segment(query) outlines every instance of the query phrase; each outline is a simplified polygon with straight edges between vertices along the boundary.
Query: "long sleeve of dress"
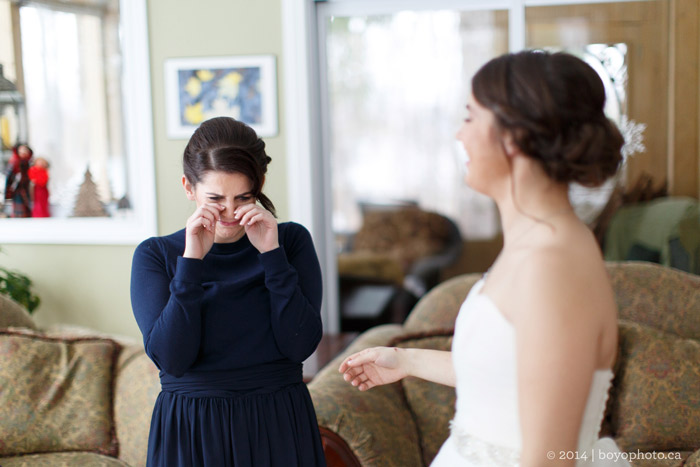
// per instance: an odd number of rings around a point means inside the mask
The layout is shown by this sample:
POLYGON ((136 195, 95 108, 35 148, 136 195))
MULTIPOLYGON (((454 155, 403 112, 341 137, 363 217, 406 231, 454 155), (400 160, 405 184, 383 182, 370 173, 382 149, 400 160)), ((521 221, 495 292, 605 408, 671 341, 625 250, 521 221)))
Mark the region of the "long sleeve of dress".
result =
POLYGON ((283 246, 259 256, 265 272, 265 284, 270 293, 272 330, 280 352, 292 361, 301 362, 313 353, 321 339, 322 327, 320 312, 322 296, 322 279, 320 267, 310 234, 304 227, 287 230, 291 238, 286 238, 283 246))
POLYGON ((202 260, 178 257, 175 275, 171 281, 166 270, 164 253, 158 249, 152 240, 147 240, 137 247, 133 258, 131 282, 131 298, 134 314, 144 338, 144 344, 146 353, 162 371, 177 377, 185 373, 195 361, 199 352, 201 336, 201 302, 203 294, 201 281, 203 266, 202 260))

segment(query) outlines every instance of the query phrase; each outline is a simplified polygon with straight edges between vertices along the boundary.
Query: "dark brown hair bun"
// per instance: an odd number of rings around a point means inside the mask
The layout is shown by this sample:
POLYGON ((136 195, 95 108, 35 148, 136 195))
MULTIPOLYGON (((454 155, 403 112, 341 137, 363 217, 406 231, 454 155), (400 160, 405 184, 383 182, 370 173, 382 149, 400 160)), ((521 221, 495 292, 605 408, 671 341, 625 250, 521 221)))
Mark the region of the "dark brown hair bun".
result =
POLYGON ((622 161, 621 150, 624 140, 617 126, 604 115, 605 89, 597 73, 582 60, 570 54, 535 51, 525 51, 498 57, 485 64, 472 79, 472 90, 474 97, 480 104, 493 112, 501 129, 511 133, 517 146, 527 155, 540 161, 549 176, 559 182, 574 182, 587 186, 597 186, 616 173, 622 161))

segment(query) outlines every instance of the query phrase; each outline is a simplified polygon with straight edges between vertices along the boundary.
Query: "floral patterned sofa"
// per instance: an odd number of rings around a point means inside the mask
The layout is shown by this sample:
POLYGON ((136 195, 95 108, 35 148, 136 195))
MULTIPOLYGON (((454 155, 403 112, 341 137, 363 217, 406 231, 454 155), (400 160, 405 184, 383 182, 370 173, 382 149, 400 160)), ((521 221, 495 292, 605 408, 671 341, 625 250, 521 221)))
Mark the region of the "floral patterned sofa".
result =
POLYGON ((33 466, 145 466, 147 441, 152 409, 160 387, 157 369, 146 355, 140 343, 117 337, 101 335, 78 328, 66 328, 43 331, 39 330, 29 314, 15 302, 0 294, 0 467, 33 466))
MULTIPOLYGON (((619 305, 620 328, 619 353, 602 433, 614 437, 635 466, 700 467, 700 277, 656 264, 639 262, 607 263, 619 305)), ((418 303, 403 325, 389 324, 374 327, 361 334, 349 348, 323 369, 309 385, 322 433, 329 466, 387 466, 408 467, 429 465, 448 434, 448 422, 454 414, 454 389, 412 378, 361 393, 343 381, 336 367, 350 353, 372 346, 383 345, 443 349, 450 349, 455 317, 462 301, 479 276, 471 274, 454 278, 437 286, 418 303)))

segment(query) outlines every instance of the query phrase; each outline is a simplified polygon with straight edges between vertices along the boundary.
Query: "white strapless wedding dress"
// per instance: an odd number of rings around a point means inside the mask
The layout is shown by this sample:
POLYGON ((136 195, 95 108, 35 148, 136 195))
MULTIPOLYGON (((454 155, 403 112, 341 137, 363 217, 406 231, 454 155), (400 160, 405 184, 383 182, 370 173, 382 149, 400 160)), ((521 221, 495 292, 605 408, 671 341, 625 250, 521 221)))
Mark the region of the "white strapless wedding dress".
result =
MULTIPOLYGON (((519 420, 515 339, 515 330, 488 296, 480 293, 484 281, 483 277, 473 287, 462 306, 456 321, 452 349, 452 355, 456 376, 456 412, 451 424, 451 434, 442 446, 430 467, 481 466, 518 466, 522 440, 519 420)), ((558 459, 562 456, 577 459, 576 466, 615 467, 629 466, 612 438, 597 439, 613 375, 611 369, 597 370, 594 374, 581 426, 577 451, 572 453, 558 452, 547 454, 558 459)))

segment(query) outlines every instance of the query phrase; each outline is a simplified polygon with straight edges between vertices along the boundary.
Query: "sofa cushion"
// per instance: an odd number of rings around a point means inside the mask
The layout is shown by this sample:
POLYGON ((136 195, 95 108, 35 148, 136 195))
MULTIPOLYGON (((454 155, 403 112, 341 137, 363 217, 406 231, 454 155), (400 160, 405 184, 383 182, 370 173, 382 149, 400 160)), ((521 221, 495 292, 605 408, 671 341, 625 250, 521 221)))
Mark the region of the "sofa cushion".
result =
POLYGON ((0 456, 6 456, 42 452, 71 451, 92 451, 109 455, 116 455, 118 447, 114 429, 112 397, 114 372, 120 345, 111 340, 100 338, 64 339, 51 337, 28 330, 0 330, 0 421, 0 456))
POLYGON ((694 451, 700 442, 700 394, 700 341, 681 337, 630 321, 620 320, 620 339, 618 359, 610 418, 616 439, 621 448, 628 451, 639 449, 643 451, 694 451))
POLYGON ((684 467, 700 467, 700 449, 699 449, 689 456, 684 465, 684 467))
MULTIPOLYGON (((441 446, 449 435, 449 421, 453 418, 455 410, 455 389, 450 387, 412 377, 402 379, 402 383, 408 404, 415 418, 419 433, 424 464, 429 465, 437 454, 441 446)), ((410 334, 394 340, 391 344, 398 347, 442 350, 451 351, 452 339, 452 330, 444 330, 431 333, 410 334)))
MULTIPOLYGON (((688 467, 687 461, 693 453, 688 451, 669 451, 665 452, 651 451, 635 451, 627 453, 626 457, 630 462, 631 466, 636 467, 688 467)), ((599 455, 593 458, 598 459, 599 455)))
POLYGON ((152 412, 157 397, 161 389, 158 369, 146 354, 142 346, 125 347, 120 356, 119 365, 115 383, 114 415, 119 443, 119 458, 130 465, 146 465, 147 446, 152 412))
POLYGON ((93 453, 83 452, 67 452, 65 453, 51 453, 35 454, 4 458, 0 458, 0 464, 3 467, 64 467, 82 466, 99 467, 129 467, 129 464, 115 458, 93 453))
POLYGON ((17 327, 32 329, 37 329, 36 325, 27 311, 20 305, 9 297, 1 293, 0 294, 0 328, 17 327))
POLYGON ((619 263, 606 263, 618 306, 620 318, 639 323, 686 338, 700 339, 700 276, 655 264, 642 262, 623 262, 619 263))

